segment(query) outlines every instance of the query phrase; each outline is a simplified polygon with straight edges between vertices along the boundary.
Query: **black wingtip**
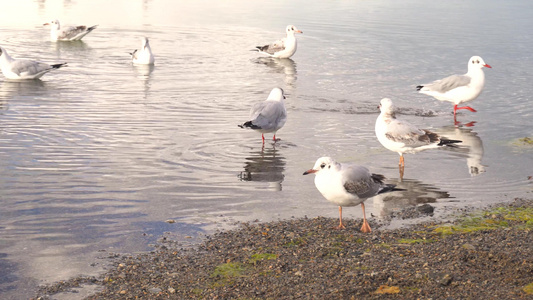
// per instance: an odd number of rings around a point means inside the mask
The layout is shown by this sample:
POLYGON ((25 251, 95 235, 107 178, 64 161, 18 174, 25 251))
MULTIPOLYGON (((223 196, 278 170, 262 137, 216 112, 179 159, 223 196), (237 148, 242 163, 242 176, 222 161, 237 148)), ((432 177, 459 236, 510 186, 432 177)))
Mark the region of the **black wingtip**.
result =
POLYGON ((246 128, 257 129, 261 129, 261 127, 256 125, 252 124, 252 121, 248 121, 244 123, 241 125, 237 125, 241 128, 245 128, 246 126, 246 128))
POLYGON ((52 68, 57 69, 58 69, 64 66, 67 66, 67 63, 59 63, 61 64, 57 64, 51 65, 52 68))
POLYGON ((418 85, 417 87, 416 85, 416 90, 419 91, 425 86, 422 85, 418 85))
POLYGON ((454 140, 441 138, 440 142, 439 142, 438 146, 457 146, 453 144, 459 143, 463 143, 462 142, 461 140, 454 140))
POLYGON ((396 188, 396 185, 392 184, 388 184, 384 186, 378 193, 379 194, 390 192, 397 191, 406 191, 406 189, 398 188, 396 188))

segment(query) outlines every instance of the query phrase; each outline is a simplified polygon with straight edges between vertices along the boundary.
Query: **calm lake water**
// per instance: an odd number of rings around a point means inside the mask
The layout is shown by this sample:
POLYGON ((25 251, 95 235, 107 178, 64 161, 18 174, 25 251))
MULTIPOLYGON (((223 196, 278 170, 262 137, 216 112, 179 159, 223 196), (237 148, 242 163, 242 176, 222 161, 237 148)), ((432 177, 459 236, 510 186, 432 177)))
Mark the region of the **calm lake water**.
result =
MULTIPOLYGON (((34 59, 52 63, 68 62, 68 67, 45 75, 40 81, 8 82, 0 75, 0 297, 4 299, 24 299, 32 296, 37 286, 79 275, 95 275, 102 271, 110 253, 136 253, 152 249, 150 245, 166 232, 185 243, 217 229, 231 228, 234 221, 267 221, 293 217, 337 216, 337 208, 323 199, 315 187, 312 176, 301 176, 320 156, 329 155, 342 162, 353 162, 367 166, 373 172, 383 174, 407 191, 367 200, 367 211, 377 219, 404 207, 430 201, 436 208, 436 219, 451 208, 507 201, 517 197, 532 197, 533 147, 519 144, 518 139, 533 135, 532 75, 533 65, 533 2, 524 0, 434 1, 218 1, 126 0, 32 1, 4 1, 0 16, 0 43, 13 57, 34 59), (461 148, 429 151, 407 156, 404 181, 398 182, 398 155, 383 148, 373 134, 380 99, 384 97, 392 98, 399 110, 399 118, 463 141, 461 148), (483 94, 470 105, 478 110, 477 114, 462 110, 457 119, 464 124, 475 121, 474 127, 453 126, 452 106, 416 92, 415 85, 466 71, 467 59, 478 54, 494 68, 485 70, 487 82, 483 94), (265 100, 273 86, 285 89, 288 121, 276 136, 282 140, 263 144, 258 133, 238 128, 254 103, 265 100), (294 24, 304 33, 298 36, 298 50, 291 60, 271 60, 249 50, 255 46, 281 38, 287 24, 294 24), (56 18, 66 25, 100 25, 80 43, 54 43, 49 40, 49 29, 41 24, 56 18), (157 61, 152 68, 131 66, 128 53, 140 47, 142 36, 148 36, 157 61)), ((360 207, 344 209, 346 218, 361 218, 360 207)))

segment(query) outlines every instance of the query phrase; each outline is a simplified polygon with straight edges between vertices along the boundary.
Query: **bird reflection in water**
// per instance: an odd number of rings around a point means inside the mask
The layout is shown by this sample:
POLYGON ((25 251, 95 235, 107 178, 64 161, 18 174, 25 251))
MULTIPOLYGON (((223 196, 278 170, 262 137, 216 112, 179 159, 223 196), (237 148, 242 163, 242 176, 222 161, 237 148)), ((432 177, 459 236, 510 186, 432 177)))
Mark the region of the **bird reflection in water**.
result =
POLYGON ((395 212, 400 211, 405 208, 427 203, 435 203, 437 200, 451 197, 448 192, 439 190, 436 186, 429 184, 425 184, 415 179, 407 179, 403 179, 391 180, 387 180, 387 183, 395 184, 397 188, 405 190, 393 193, 385 194, 380 194, 372 198, 373 200, 374 211, 378 213, 378 217, 383 218, 388 216, 395 212))
POLYGON ((134 71, 135 76, 143 82, 144 86, 143 87, 144 97, 145 101, 148 98, 148 94, 150 90, 151 84, 150 79, 151 81, 151 76, 150 76, 155 68, 154 64, 149 64, 151 65, 133 65, 134 71))
POLYGON ((34 97, 38 97, 47 91, 46 83, 38 79, 36 80, 4 81, 0 83, 0 102, 6 102, 11 100, 19 98, 34 97))
POLYGON ((271 148, 264 149, 264 145, 260 151, 252 151, 244 164, 244 170, 238 176, 241 181, 245 181, 264 182, 269 183, 268 188, 275 191, 282 191, 282 186, 281 184, 284 179, 285 159, 275 147, 275 143, 271 148))
POLYGON ((296 64, 292 59, 288 58, 281 58, 263 57, 259 57, 253 61, 256 63, 265 65, 271 68, 276 73, 284 74, 285 76, 284 82, 289 86, 293 86, 296 81, 297 77, 296 64))
POLYGON ((455 152, 463 153, 467 155, 467 159, 466 160, 468 169, 471 176, 476 176, 485 172, 485 166, 481 164, 484 153, 483 143, 481 139, 478 135, 471 127, 473 127, 473 121, 462 126, 448 126, 435 130, 435 131, 452 139, 459 139, 463 141, 459 147, 452 149, 455 152))

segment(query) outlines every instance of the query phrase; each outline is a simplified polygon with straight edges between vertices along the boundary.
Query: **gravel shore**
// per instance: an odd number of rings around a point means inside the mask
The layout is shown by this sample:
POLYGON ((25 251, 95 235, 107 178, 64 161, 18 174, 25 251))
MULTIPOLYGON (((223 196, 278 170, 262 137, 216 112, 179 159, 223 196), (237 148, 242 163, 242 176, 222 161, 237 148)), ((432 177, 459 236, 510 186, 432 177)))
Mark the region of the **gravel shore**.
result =
POLYGON ((53 299, 53 295, 81 284, 94 284, 102 286, 102 290, 87 299, 533 299, 533 200, 516 199, 511 203, 473 213, 446 224, 421 224, 402 229, 384 230, 370 220, 373 232, 369 234, 358 232, 362 220, 346 220, 346 230, 333 229, 339 220, 330 218, 296 219, 265 223, 244 223, 237 229, 213 234, 198 246, 190 249, 179 249, 170 241, 160 244, 155 251, 141 255, 120 257, 112 268, 99 278, 80 277, 41 288, 35 299, 53 299))

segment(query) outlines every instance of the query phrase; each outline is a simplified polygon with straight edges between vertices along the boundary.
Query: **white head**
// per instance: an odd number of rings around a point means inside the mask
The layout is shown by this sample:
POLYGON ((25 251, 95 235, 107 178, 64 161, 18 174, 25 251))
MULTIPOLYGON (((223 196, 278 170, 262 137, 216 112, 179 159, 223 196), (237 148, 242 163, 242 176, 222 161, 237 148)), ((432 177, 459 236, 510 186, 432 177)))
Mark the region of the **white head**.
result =
POLYGON ((391 99, 387 98, 383 98, 380 102, 379 106, 378 106, 381 112, 387 114, 393 114, 394 112, 394 107, 391 99))
POLYGON ((475 69, 482 69, 483 67, 492 68, 490 65, 486 64, 482 58, 478 56, 475 56, 471 57, 468 63, 468 70, 475 69))
POLYGON ((277 87, 273 89, 272 90, 269 95, 267 99, 268 100, 272 100, 281 101, 287 98, 285 98, 283 89, 277 87))
POLYGON ((150 47, 148 38, 147 37, 143 37, 142 40, 142 48, 144 49, 148 47, 150 47))
POLYGON ((51 25, 53 29, 54 28, 58 30, 60 28, 60 24, 59 20, 55 19, 56 20, 53 20, 47 23, 43 24, 44 25, 51 25))
POLYGON ((330 170, 337 170, 340 168, 340 164, 335 161, 330 157, 320 157, 316 162, 313 168, 304 172, 303 175, 311 174, 312 173, 327 172, 330 170))
POLYGON ((303 33, 303 32, 299 30, 293 25, 288 25, 286 28, 287 35, 291 34, 294 35, 294 33, 303 33))

